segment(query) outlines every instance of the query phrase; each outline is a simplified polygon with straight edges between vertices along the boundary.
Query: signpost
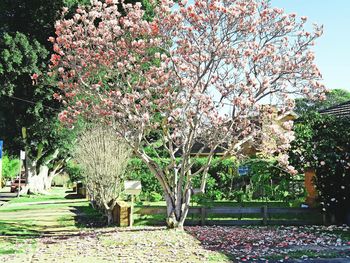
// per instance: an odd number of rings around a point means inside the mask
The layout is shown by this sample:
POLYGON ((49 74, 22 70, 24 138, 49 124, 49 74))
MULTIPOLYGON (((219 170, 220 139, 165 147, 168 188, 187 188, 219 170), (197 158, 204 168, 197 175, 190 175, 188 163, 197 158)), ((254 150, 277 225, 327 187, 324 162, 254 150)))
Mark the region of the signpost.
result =
POLYGON ((20 154, 20 160, 19 175, 19 181, 18 188, 17 197, 21 196, 20 195, 21 185, 21 178, 22 180, 21 176, 22 168, 22 163, 25 159, 25 151, 22 151, 21 149, 20 154))
POLYGON ((139 195, 142 189, 141 181, 125 181, 124 184, 124 189, 126 194, 130 194, 131 196, 131 202, 130 221, 130 227, 134 226, 133 225, 133 219, 134 201, 134 197, 135 195, 139 195))
POLYGON ((3 149, 2 151, 3 147, 3 142, 4 141, 0 140, 0 190, 2 187, 2 155, 3 149))
POLYGON ((238 172, 240 176, 243 176, 248 174, 249 172, 249 167, 247 166, 241 166, 238 168, 238 172))

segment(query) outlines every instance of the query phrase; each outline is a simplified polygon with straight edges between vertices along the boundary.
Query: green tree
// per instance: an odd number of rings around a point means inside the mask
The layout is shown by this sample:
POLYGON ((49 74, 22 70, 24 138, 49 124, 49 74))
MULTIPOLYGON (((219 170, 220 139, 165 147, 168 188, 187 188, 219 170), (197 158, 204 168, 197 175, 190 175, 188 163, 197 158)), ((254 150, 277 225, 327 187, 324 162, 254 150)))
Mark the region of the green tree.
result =
POLYGON ((350 92, 347 91, 342 89, 333 89, 327 94, 327 98, 323 101, 318 101, 320 100, 314 101, 309 99, 303 98, 296 99, 296 106, 294 110, 296 113, 302 115, 310 112, 311 111, 317 111, 322 110, 335 105, 345 102, 350 100, 350 92))
POLYGON ((296 167, 300 170, 304 168, 313 168, 316 172, 316 177, 315 184, 319 194, 320 202, 322 208, 326 213, 335 215, 337 222, 342 223, 349 223, 350 215, 350 205, 349 201, 350 197, 350 140, 350 119, 345 117, 341 118, 321 114, 312 111, 309 115, 305 114, 302 120, 295 125, 295 131, 296 139, 292 144, 292 148, 290 154, 291 160, 296 167))
MULTIPOLYGON (((77 129, 69 130, 60 126, 57 116, 60 111, 61 105, 58 101, 53 99, 53 94, 58 91, 47 83, 51 81, 45 77, 51 53, 47 50, 52 50, 52 44, 47 39, 55 34, 54 22, 61 17, 61 11, 63 7, 68 7, 67 17, 72 16, 77 6, 90 4, 90 0, 54 0, 50 1, 42 0, 1 0, 0 5, 0 127, 0 138, 6 141, 6 150, 13 155, 18 154, 19 150, 25 148, 29 159, 27 163, 28 177, 35 179, 31 180, 36 186, 31 187, 34 192, 41 191, 46 187, 41 182, 50 183, 49 174, 54 171, 59 172, 62 168, 62 161, 68 158, 77 129), (22 138, 22 127, 26 127, 26 140, 22 138), (43 174, 48 174, 47 180, 43 180, 43 174)), ((145 19, 152 20, 153 12, 153 6, 146 0, 142 0, 146 11, 145 19)), ((130 0, 130 4, 137 1, 130 0)))
POLYGON ((68 6, 73 10, 78 3, 87 3, 87 0, 56 0, 48 2, 43 0, 28 1, 24 0, 5 0, 0 2, 0 83, 1 87, 0 94, 0 138, 6 141, 6 149, 10 154, 17 155, 20 149, 26 149, 28 158, 26 165, 29 171, 28 176, 31 190, 36 192, 39 184, 43 188, 45 182, 44 177, 39 178, 38 175, 49 174, 54 171, 59 172, 62 166, 62 159, 66 159, 69 141, 74 139, 74 134, 59 125, 57 115, 60 110, 61 105, 58 101, 53 99, 53 95, 56 91, 54 87, 48 86, 45 77, 50 55, 51 44, 46 40, 55 34, 54 23, 60 16, 61 10, 64 6, 68 6), (26 127, 26 140, 22 138, 22 127, 26 127), (42 80, 38 83, 37 77, 42 80))
POLYGON ((2 178, 0 178, 4 181, 0 183, 2 184, 0 185, 4 185, 5 181, 8 180, 15 178, 19 173, 20 161, 19 159, 15 158, 12 157, 6 154, 4 154, 2 160, 2 178))

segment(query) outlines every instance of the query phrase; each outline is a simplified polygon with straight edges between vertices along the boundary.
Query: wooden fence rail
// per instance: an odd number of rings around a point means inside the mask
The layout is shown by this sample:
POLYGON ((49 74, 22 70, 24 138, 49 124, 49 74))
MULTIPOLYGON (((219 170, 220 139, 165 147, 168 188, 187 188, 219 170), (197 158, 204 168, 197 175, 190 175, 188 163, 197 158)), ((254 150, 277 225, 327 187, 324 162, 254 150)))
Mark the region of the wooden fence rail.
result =
MULTIPOLYGON (((264 206, 260 207, 196 207, 190 208, 186 222, 187 225, 298 225, 317 224, 324 223, 324 219, 318 209, 304 208, 279 208, 264 206), (304 218, 300 221, 300 217, 304 218), (278 217, 277 219, 272 218, 274 217, 278 217)), ((141 208, 136 208, 134 213, 141 216, 160 215, 166 215, 166 207, 143 207, 141 208)))

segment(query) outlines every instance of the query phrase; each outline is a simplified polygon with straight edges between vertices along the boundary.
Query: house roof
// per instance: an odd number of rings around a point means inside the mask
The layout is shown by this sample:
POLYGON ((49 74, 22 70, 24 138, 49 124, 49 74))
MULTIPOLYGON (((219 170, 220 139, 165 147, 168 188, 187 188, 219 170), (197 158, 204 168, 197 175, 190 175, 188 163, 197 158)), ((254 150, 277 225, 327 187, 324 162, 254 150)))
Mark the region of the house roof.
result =
MULTIPOLYGON (((247 154, 248 153, 256 153, 256 151, 253 145, 252 141, 254 140, 252 136, 248 136, 243 139, 239 145, 236 146, 240 148, 241 150, 247 154)), ((295 120, 299 117, 295 112, 291 111, 288 111, 283 113, 279 113, 274 119, 280 123, 280 126, 283 122, 291 120, 295 120)), ((202 148, 204 144, 200 142, 195 142, 191 150, 191 154, 194 155, 198 153, 202 148)), ((216 148, 214 152, 216 156, 217 155, 222 155, 225 150, 228 146, 228 145, 229 144, 225 143, 220 146, 216 148)), ((210 151, 211 150, 209 147, 205 147, 202 151, 202 156, 207 155, 210 151)), ((181 152, 179 151, 178 155, 181 155, 181 152)))
POLYGON ((342 103, 319 111, 320 114, 325 115, 332 115, 338 117, 350 117, 350 101, 348 101, 343 103, 342 103))

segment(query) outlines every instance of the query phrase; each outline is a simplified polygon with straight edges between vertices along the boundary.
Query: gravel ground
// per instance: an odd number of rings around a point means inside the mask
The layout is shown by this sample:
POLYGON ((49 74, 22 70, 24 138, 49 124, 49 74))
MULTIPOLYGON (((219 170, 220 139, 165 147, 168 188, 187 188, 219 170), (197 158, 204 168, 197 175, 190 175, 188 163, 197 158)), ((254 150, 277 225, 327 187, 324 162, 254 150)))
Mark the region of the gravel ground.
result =
MULTIPOLYGON (((246 261, 259 261, 263 262, 267 260, 270 262, 277 258, 292 262, 291 256, 297 256, 302 258, 303 262, 309 261, 311 256, 323 255, 323 257, 344 257, 345 262, 350 262, 350 243, 348 239, 341 239, 341 232, 349 236, 350 227, 346 226, 340 227, 332 226, 328 227, 322 226, 307 226, 295 227, 291 226, 271 227, 216 227, 186 227, 187 232, 194 236, 201 241, 201 245, 206 249, 214 251, 219 251, 224 253, 234 260, 245 262, 246 261)), ((330 262, 329 258, 325 261, 330 262)))
POLYGON ((64 236, 43 237, 39 239, 35 250, 31 253, 0 256, 0 262, 68 262, 126 262, 206 262, 211 261, 209 257, 218 253, 206 250, 201 247, 198 240, 185 232, 170 230, 164 228, 154 227, 136 227, 132 229, 124 228, 126 229, 111 228, 82 232, 77 235, 64 236))
POLYGON ((186 227, 186 231, 167 230, 163 227, 106 228, 82 231, 78 233, 64 234, 49 237, 45 236, 37 238, 35 247, 31 246, 25 246, 25 242, 34 242, 30 239, 19 242, 16 249, 23 249, 21 254, 0 255, 0 262, 55 262, 64 263, 77 262, 81 263, 110 262, 321 262, 337 262, 341 263, 350 262, 350 242, 341 239, 331 232, 336 231, 348 231, 348 228, 330 228, 315 226, 312 227, 190 227, 186 227), (334 259, 310 259, 307 253, 303 255, 304 250, 311 251, 315 254, 333 253, 334 259), (301 259, 293 259, 290 255, 297 252, 301 259), (338 254, 343 258, 337 258, 338 254))

